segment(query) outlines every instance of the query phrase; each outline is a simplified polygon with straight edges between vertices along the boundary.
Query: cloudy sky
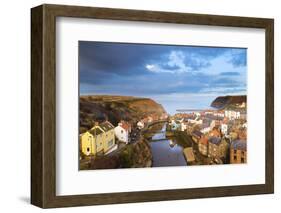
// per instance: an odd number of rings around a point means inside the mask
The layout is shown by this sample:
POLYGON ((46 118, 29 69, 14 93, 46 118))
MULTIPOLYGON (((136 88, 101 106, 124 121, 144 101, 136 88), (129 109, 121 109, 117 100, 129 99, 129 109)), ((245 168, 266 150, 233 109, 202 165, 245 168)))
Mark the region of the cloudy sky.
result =
POLYGON ((216 97, 220 95, 231 95, 246 94, 247 80, 247 50, 243 48, 227 48, 205 47, 185 46, 163 45, 139 44, 114 43, 79 41, 79 61, 80 95, 97 94, 126 95, 152 98, 163 105, 169 114, 173 114, 179 109, 209 108, 210 102, 216 97))

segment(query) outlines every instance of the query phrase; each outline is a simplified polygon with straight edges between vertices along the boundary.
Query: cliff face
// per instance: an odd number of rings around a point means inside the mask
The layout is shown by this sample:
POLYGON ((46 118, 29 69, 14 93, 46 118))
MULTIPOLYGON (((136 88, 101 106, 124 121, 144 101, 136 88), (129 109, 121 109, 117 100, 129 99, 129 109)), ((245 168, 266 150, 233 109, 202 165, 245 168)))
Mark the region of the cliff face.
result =
POLYGON ((239 104, 246 103, 247 99, 246 95, 242 95, 240 96, 220 96, 215 99, 211 104, 212 107, 219 109, 223 109, 228 107, 232 105, 239 104))
POLYGON ((100 95, 96 96, 80 96, 80 104, 79 102, 80 110, 80 134, 93 126, 95 121, 100 122, 107 120, 116 126, 120 120, 125 120, 134 123, 145 117, 153 115, 156 116, 160 116, 166 113, 162 105, 158 104, 154 100, 146 98, 141 98, 126 96, 111 96, 100 95))

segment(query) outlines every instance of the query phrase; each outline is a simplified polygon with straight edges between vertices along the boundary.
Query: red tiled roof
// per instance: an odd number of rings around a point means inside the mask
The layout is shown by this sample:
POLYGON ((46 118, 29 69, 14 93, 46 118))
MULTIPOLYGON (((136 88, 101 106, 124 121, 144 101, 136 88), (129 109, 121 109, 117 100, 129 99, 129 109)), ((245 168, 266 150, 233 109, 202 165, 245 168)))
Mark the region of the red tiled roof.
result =
POLYGON ((221 136, 220 132, 215 128, 210 132, 210 136, 214 136, 219 137, 221 136))
POLYGON ((131 126, 128 122, 122 121, 119 123, 119 127, 120 126, 127 131, 129 131, 131 128, 131 126))
POLYGON ((199 143, 206 145, 208 144, 208 138, 204 136, 205 137, 202 137, 199 141, 199 143))
POLYGON ((225 116, 222 122, 223 124, 227 124, 228 122, 228 118, 226 117, 225 116))

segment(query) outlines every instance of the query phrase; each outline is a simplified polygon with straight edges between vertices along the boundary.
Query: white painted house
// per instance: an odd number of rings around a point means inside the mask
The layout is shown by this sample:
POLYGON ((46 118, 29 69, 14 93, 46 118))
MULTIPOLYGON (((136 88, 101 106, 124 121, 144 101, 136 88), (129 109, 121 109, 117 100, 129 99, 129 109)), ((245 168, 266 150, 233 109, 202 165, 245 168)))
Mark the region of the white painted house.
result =
POLYGON ((219 117, 223 117, 222 118, 226 115, 222 112, 216 112, 212 115, 219 117))
POLYGON ((129 142, 129 135, 131 131, 131 125, 128 123, 124 121, 120 121, 120 122, 117 127, 115 127, 114 131, 115 135, 118 140, 126 143, 127 145, 129 142))
POLYGON ((244 102, 243 101, 239 107, 241 108, 245 108, 246 107, 246 103, 244 102))
POLYGON ((210 132, 211 131, 211 127, 209 126, 207 127, 205 127, 200 130, 203 134, 206 134, 210 132))
POLYGON ((222 123, 221 126, 221 132, 225 135, 229 134, 228 133, 228 125, 226 123, 222 123))
POLYGON ((178 122, 180 122, 180 129, 181 131, 185 131, 187 128, 187 123, 185 123, 184 119, 182 119, 178 122))
POLYGON ((143 129, 144 127, 144 122, 143 121, 139 121, 137 122, 137 126, 139 129, 143 129))
POLYGON ((225 110, 225 117, 229 118, 230 120, 239 119, 240 119, 240 112, 238 111, 229 110, 225 110))
POLYGON ((247 128, 247 122, 245 122, 242 126, 243 128, 247 128))
POLYGON ((200 119, 200 121, 197 117, 196 119, 188 119, 189 124, 190 123, 199 125, 202 124, 203 121, 200 119))

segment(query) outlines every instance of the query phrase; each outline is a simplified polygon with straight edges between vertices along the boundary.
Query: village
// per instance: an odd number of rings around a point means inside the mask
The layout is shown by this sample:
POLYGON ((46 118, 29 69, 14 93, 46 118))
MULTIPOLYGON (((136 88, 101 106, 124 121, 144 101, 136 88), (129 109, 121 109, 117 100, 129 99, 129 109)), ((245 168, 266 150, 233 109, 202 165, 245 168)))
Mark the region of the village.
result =
MULTIPOLYGON (((247 163, 247 130, 246 103, 244 102, 227 108, 219 110, 214 109, 210 110, 186 111, 181 111, 173 115, 169 115, 165 113, 161 115, 152 114, 143 118, 138 121, 133 123, 129 121, 121 120, 115 127, 111 122, 107 120, 100 123, 96 123, 92 128, 85 132, 80 134, 80 161, 88 162, 87 160, 100 156, 113 155, 128 146, 139 143, 145 138, 144 136, 151 127, 156 124, 165 124, 166 129, 164 134, 169 135, 177 135, 177 133, 184 134, 189 141, 182 141, 188 145, 184 146, 182 153, 188 165, 232 164, 247 163)), ((152 139, 149 143, 154 143, 152 139)))
POLYGON ((137 123, 133 124, 127 121, 121 120, 116 127, 108 121, 105 121, 101 123, 95 122, 95 125, 89 130, 84 133, 80 134, 80 142, 79 144, 80 152, 83 156, 87 156, 106 155, 117 150, 125 145, 135 143, 139 141, 141 132, 155 121, 163 120, 167 120, 168 116, 165 112, 163 115, 159 116, 155 114, 152 114, 138 121, 137 123))
POLYGON ((171 130, 177 130, 184 131, 192 137, 193 142, 188 161, 192 162, 195 161, 205 165, 214 164, 228 164, 247 163, 247 130, 246 107, 246 103, 238 104, 235 109, 215 110, 204 110, 199 112, 183 113, 175 114, 170 120, 171 130))

